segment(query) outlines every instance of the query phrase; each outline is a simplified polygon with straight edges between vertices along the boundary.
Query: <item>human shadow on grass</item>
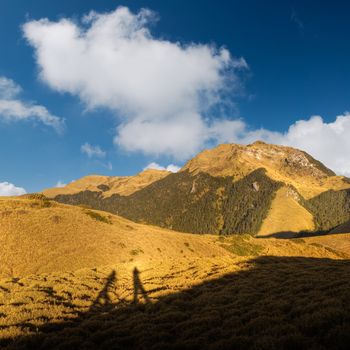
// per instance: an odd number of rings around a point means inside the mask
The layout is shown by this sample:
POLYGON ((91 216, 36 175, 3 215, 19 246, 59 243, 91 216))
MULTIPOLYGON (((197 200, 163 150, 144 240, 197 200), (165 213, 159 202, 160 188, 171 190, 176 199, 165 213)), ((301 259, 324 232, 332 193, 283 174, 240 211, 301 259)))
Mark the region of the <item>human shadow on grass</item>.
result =
POLYGON ((143 286, 143 285, 140 278, 140 273, 136 266, 133 271, 133 280, 134 292, 133 303, 135 304, 139 303, 139 294, 141 295, 146 303, 148 303, 151 301, 150 300, 144 287, 143 286))
MULTIPOLYGON (((155 302, 141 303, 130 303, 121 307, 117 302, 109 311, 102 307, 100 312, 96 306, 73 323, 61 323, 61 329, 53 331, 48 327, 41 327, 37 334, 6 340, 8 349, 254 349, 349 349, 350 342, 350 260, 338 260, 296 257, 271 257, 267 256, 240 262, 237 272, 224 275, 219 278, 207 281, 188 289, 162 297, 155 302)), ((100 295, 106 295, 111 288, 116 288, 108 280, 100 295)))
POLYGON ((111 309, 115 306, 114 305, 109 294, 110 291, 116 288, 116 272, 117 271, 113 270, 112 271, 109 276, 108 276, 103 289, 101 290, 91 306, 88 313, 90 313, 98 311, 102 309, 106 310, 111 309))

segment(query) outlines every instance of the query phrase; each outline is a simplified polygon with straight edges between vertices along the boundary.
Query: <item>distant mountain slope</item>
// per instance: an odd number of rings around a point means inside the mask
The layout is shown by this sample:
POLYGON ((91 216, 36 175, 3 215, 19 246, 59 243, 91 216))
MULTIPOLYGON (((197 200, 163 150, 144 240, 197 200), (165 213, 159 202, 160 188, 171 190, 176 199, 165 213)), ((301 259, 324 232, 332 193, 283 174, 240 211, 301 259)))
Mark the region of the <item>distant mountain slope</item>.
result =
POLYGON ((239 233, 249 233, 254 235, 260 232, 266 235, 281 231, 328 230, 350 219, 350 179, 335 175, 332 171, 303 151, 283 146, 269 145, 262 142, 257 142, 248 146, 225 144, 203 152, 191 160, 177 174, 169 174, 147 184, 137 190, 121 192, 117 190, 106 192, 87 184, 73 193, 65 193, 66 189, 56 192, 55 201, 71 204, 82 204, 121 215, 134 221, 153 224, 185 232, 226 234, 239 233), (282 188, 287 188, 288 192, 277 192, 282 188))
POLYGON ((47 197, 52 198, 60 194, 75 194, 87 190, 101 192, 105 198, 113 194, 128 195, 147 186, 152 183, 161 179, 170 174, 170 172, 163 170, 148 169, 134 176, 111 176, 89 175, 75 181, 63 187, 47 189, 41 192, 47 197))

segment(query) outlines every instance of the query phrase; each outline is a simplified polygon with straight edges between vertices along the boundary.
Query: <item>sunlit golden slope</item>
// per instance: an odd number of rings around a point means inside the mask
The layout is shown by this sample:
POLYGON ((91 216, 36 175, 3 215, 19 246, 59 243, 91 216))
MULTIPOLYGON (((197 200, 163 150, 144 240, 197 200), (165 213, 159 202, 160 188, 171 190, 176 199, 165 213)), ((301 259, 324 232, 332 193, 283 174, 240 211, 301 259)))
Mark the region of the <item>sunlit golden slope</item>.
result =
POLYGON ((120 217, 79 207, 60 204, 47 200, 19 198, 8 199, 3 197, 0 201, 0 244, 1 248, 0 263, 0 276, 22 276, 27 274, 60 271, 70 271, 82 268, 130 262, 145 264, 155 261, 176 261, 180 259, 206 258, 214 256, 224 256, 229 253, 215 243, 215 237, 203 237, 190 234, 182 234, 148 225, 136 224, 120 217))
POLYGON ((196 235, 176 232, 148 225, 137 224, 117 216, 76 206, 71 206, 55 203, 44 198, 32 199, 25 196, 24 198, 0 198, 0 243, 1 247, 0 264, 0 276, 20 276, 58 271, 73 271, 79 269, 114 264, 136 263, 140 266, 148 266, 158 262, 176 263, 180 260, 184 262, 196 259, 220 258, 231 257, 230 251, 237 255, 242 255, 242 251, 234 250, 235 245, 243 247, 243 255, 250 255, 246 245, 258 245, 259 254, 274 252, 281 255, 327 256, 327 251, 310 246, 272 239, 255 239, 249 236, 223 239, 213 235, 196 235), (226 242, 231 242, 230 249, 222 244, 226 242))
POLYGON ((129 195, 139 190, 156 181, 161 179, 170 174, 170 172, 163 170, 148 169, 134 176, 110 176, 90 175, 79 179, 61 188, 52 188, 44 190, 43 194, 48 197, 51 198, 61 194, 72 194, 87 190, 94 191, 103 192, 103 196, 106 197, 113 195, 111 194, 129 195))
POLYGON ((261 142, 256 142, 250 145, 226 144, 220 145, 213 149, 203 151, 184 166, 181 171, 189 170, 191 173, 206 172, 213 176, 232 176, 237 180, 243 178, 253 171, 259 168, 265 168, 268 174, 272 179, 292 185, 298 190, 301 195, 308 199, 330 189, 337 190, 350 187, 349 183, 344 181, 344 177, 336 176, 333 172, 304 152, 290 147, 272 145, 261 142))
POLYGON ((276 196, 272 203, 271 207, 266 218, 263 222, 262 226, 257 236, 265 236, 276 233, 291 232, 297 233, 303 231, 313 231, 315 227, 312 214, 299 203, 298 195, 291 188, 283 187, 277 191, 276 196))
POLYGON ((302 239, 308 244, 312 244, 316 246, 321 246, 344 255, 345 257, 350 257, 350 233, 345 234, 341 234, 337 233, 338 234, 327 234, 308 237, 302 239))
POLYGON ((304 238, 307 243, 318 244, 329 248, 350 256, 350 222, 347 222, 341 225, 340 225, 331 231, 327 234, 321 234, 316 236, 304 238))

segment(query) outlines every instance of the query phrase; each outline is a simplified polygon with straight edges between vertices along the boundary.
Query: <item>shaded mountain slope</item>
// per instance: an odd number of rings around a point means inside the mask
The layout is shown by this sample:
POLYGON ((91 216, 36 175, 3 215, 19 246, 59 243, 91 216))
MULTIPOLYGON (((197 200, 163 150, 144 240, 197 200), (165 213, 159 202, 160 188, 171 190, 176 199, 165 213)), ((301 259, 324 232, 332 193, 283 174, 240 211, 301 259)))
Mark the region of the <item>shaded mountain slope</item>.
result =
POLYGON ((245 233, 257 233, 263 220, 266 216, 270 205, 276 191, 282 184, 270 179, 265 173, 264 169, 258 169, 242 179, 234 182, 232 177, 214 177, 204 173, 192 175, 188 172, 182 172, 170 175, 128 196, 113 195, 104 199, 98 192, 86 191, 73 195, 61 195, 54 197, 57 201, 70 204, 85 204, 97 209, 116 213, 134 221, 145 222, 181 231, 197 233, 217 233, 222 234, 245 233))
POLYGON ((343 233, 350 233, 350 221, 348 221, 340 225, 333 229, 330 233, 334 234, 343 233))
POLYGON ((304 202, 305 207, 313 214, 317 230, 322 230, 327 231, 332 229, 343 223, 347 222, 350 218, 350 189, 346 189, 342 190, 337 191, 331 190, 324 192, 317 196, 309 200, 304 202))

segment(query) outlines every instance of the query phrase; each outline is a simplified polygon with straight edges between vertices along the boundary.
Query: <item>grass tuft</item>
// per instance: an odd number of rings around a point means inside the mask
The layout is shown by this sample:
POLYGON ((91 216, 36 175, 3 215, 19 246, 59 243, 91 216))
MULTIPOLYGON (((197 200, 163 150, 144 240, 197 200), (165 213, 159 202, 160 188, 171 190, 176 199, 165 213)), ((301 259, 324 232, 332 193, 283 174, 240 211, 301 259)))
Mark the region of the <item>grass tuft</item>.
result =
POLYGON ((89 216, 93 219, 97 221, 99 221, 108 224, 112 224, 111 220, 110 220, 104 216, 96 212, 92 211, 88 210, 90 211, 85 211, 85 214, 89 216))

